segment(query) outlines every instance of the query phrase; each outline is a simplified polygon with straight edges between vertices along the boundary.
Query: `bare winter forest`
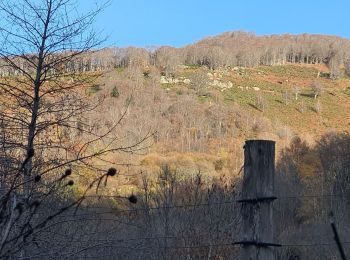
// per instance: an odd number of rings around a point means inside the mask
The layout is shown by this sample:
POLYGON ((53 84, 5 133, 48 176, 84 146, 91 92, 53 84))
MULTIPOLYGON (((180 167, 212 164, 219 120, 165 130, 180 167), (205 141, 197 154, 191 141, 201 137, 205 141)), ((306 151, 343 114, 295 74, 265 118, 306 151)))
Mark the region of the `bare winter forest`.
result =
MULTIPOLYGON (((340 246, 350 258, 350 40, 333 36, 307 34, 259 36, 244 32, 228 32, 179 48, 165 46, 154 48, 101 48, 104 38, 92 29, 96 16, 104 12, 104 5, 79 15, 73 0, 5 0, 0 3, 0 259, 247 259, 242 251, 255 246, 258 253, 252 259, 271 259, 259 257, 259 248, 271 248, 274 259, 341 259, 340 246), (244 196, 251 191, 244 190, 247 153, 243 147, 246 140, 273 140, 276 146, 270 202, 272 241, 245 240, 250 227, 244 224, 258 216, 244 217, 244 196), (340 247, 336 242, 332 222, 339 233, 340 247)), ((259 198, 257 193, 254 202, 258 204, 259 198)))

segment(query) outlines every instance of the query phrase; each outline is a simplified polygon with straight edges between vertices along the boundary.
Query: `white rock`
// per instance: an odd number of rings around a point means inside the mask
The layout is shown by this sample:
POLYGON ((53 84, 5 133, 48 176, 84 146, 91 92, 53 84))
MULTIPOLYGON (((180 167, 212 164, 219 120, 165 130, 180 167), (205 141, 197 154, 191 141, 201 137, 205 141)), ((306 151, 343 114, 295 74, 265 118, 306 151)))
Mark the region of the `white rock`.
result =
POLYGON ((161 76, 160 83, 165 84, 169 83, 165 76, 161 76))
POLYGON ((256 87, 253 87, 253 90, 258 91, 260 91, 260 88, 256 87))
POLYGON ((183 83, 188 84, 192 83, 191 82, 190 79, 184 79, 183 83))

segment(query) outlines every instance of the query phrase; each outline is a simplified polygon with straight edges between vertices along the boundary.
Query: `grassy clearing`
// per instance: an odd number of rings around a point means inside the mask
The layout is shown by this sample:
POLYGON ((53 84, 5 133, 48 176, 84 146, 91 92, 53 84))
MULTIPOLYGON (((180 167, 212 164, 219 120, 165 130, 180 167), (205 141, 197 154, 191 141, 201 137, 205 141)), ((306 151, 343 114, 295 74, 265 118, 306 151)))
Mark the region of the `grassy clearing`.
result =
POLYGON ((282 65, 278 66, 262 66, 257 69, 268 75, 272 75, 280 77, 287 77, 292 78, 296 77, 301 78, 313 78, 317 77, 318 71, 316 68, 312 67, 301 66, 293 65, 282 65))
POLYGON ((248 110, 254 114, 263 116, 268 118, 272 121, 277 121, 290 127, 296 133, 310 132, 320 134, 325 131, 332 129, 341 129, 346 130, 349 126, 346 119, 350 118, 350 86, 350 80, 345 77, 335 81, 325 78, 319 79, 325 87, 325 92, 315 100, 311 87, 312 82, 317 78, 318 68, 309 66, 287 65, 282 66, 265 66, 253 69, 245 69, 243 75, 234 75, 226 78, 235 84, 232 89, 227 90, 223 93, 225 103, 229 104, 233 102, 248 110), (264 111, 258 110, 255 105, 257 95, 261 96, 265 104, 264 111), (298 82, 301 91, 296 101, 293 89, 294 82, 298 82), (316 103, 319 101, 321 107, 320 111, 316 111, 316 103), (286 103, 285 92, 288 92, 288 98, 286 103), (287 77, 291 81, 285 81, 287 77), (259 90, 252 89, 257 87, 259 90))

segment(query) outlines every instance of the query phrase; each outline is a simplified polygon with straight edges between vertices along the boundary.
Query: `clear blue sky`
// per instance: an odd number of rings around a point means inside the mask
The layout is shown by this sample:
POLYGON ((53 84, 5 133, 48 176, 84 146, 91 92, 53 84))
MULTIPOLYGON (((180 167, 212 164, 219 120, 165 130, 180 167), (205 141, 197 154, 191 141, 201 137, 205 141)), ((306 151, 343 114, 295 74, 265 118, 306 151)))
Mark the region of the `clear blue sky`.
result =
MULTIPOLYGON (((196 41, 206 36, 216 35, 228 31, 242 30, 255 33, 259 35, 289 33, 294 34, 307 33, 330 34, 350 38, 349 18, 350 6, 350 0, 215 0, 111 0, 111 4, 100 16, 97 21, 96 27, 103 30, 109 38, 105 45, 126 46, 142 46, 161 45, 182 46, 196 41)), ((81 10, 86 10, 92 6, 97 0, 78 0, 81 10)))

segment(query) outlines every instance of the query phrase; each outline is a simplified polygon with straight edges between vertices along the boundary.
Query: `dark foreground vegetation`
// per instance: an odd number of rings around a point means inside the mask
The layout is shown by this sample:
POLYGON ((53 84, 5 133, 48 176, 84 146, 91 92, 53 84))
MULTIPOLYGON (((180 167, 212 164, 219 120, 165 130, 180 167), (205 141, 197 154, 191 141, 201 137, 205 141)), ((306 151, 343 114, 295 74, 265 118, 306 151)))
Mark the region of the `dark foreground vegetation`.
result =
MULTIPOLYGON (((101 195, 94 193, 88 195, 79 207, 74 207, 53 218, 45 225, 35 225, 42 222, 60 207, 64 208, 76 199, 71 192, 61 193, 59 197, 52 197, 36 206, 35 214, 29 223, 28 229, 33 228, 32 233, 25 232, 25 241, 11 240, 3 246, 2 257, 13 259, 24 259, 20 256, 25 252, 27 259, 188 259, 235 259, 239 257, 240 246, 232 244, 242 237, 240 209, 240 178, 231 177, 209 180, 204 179, 200 172, 192 177, 181 173, 164 164, 157 177, 151 179, 141 175, 140 191, 124 199, 113 195, 101 195)), ((330 226, 329 213, 333 211, 346 254, 350 254, 349 241, 347 240, 350 196, 349 175, 349 159, 350 138, 349 134, 329 134, 322 137, 312 148, 298 138, 294 139, 289 148, 284 149, 276 166, 275 192, 278 199, 273 204, 275 235, 275 242, 283 246, 276 248, 277 259, 333 259, 339 257, 330 226)), ((16 236, 20 231, 13 226, 10 237, 16 236)), ((13 213, 16 218, 22 213, 18 205, 13 213)), ((6 220, 6 214, 1 217, 6 220)))

